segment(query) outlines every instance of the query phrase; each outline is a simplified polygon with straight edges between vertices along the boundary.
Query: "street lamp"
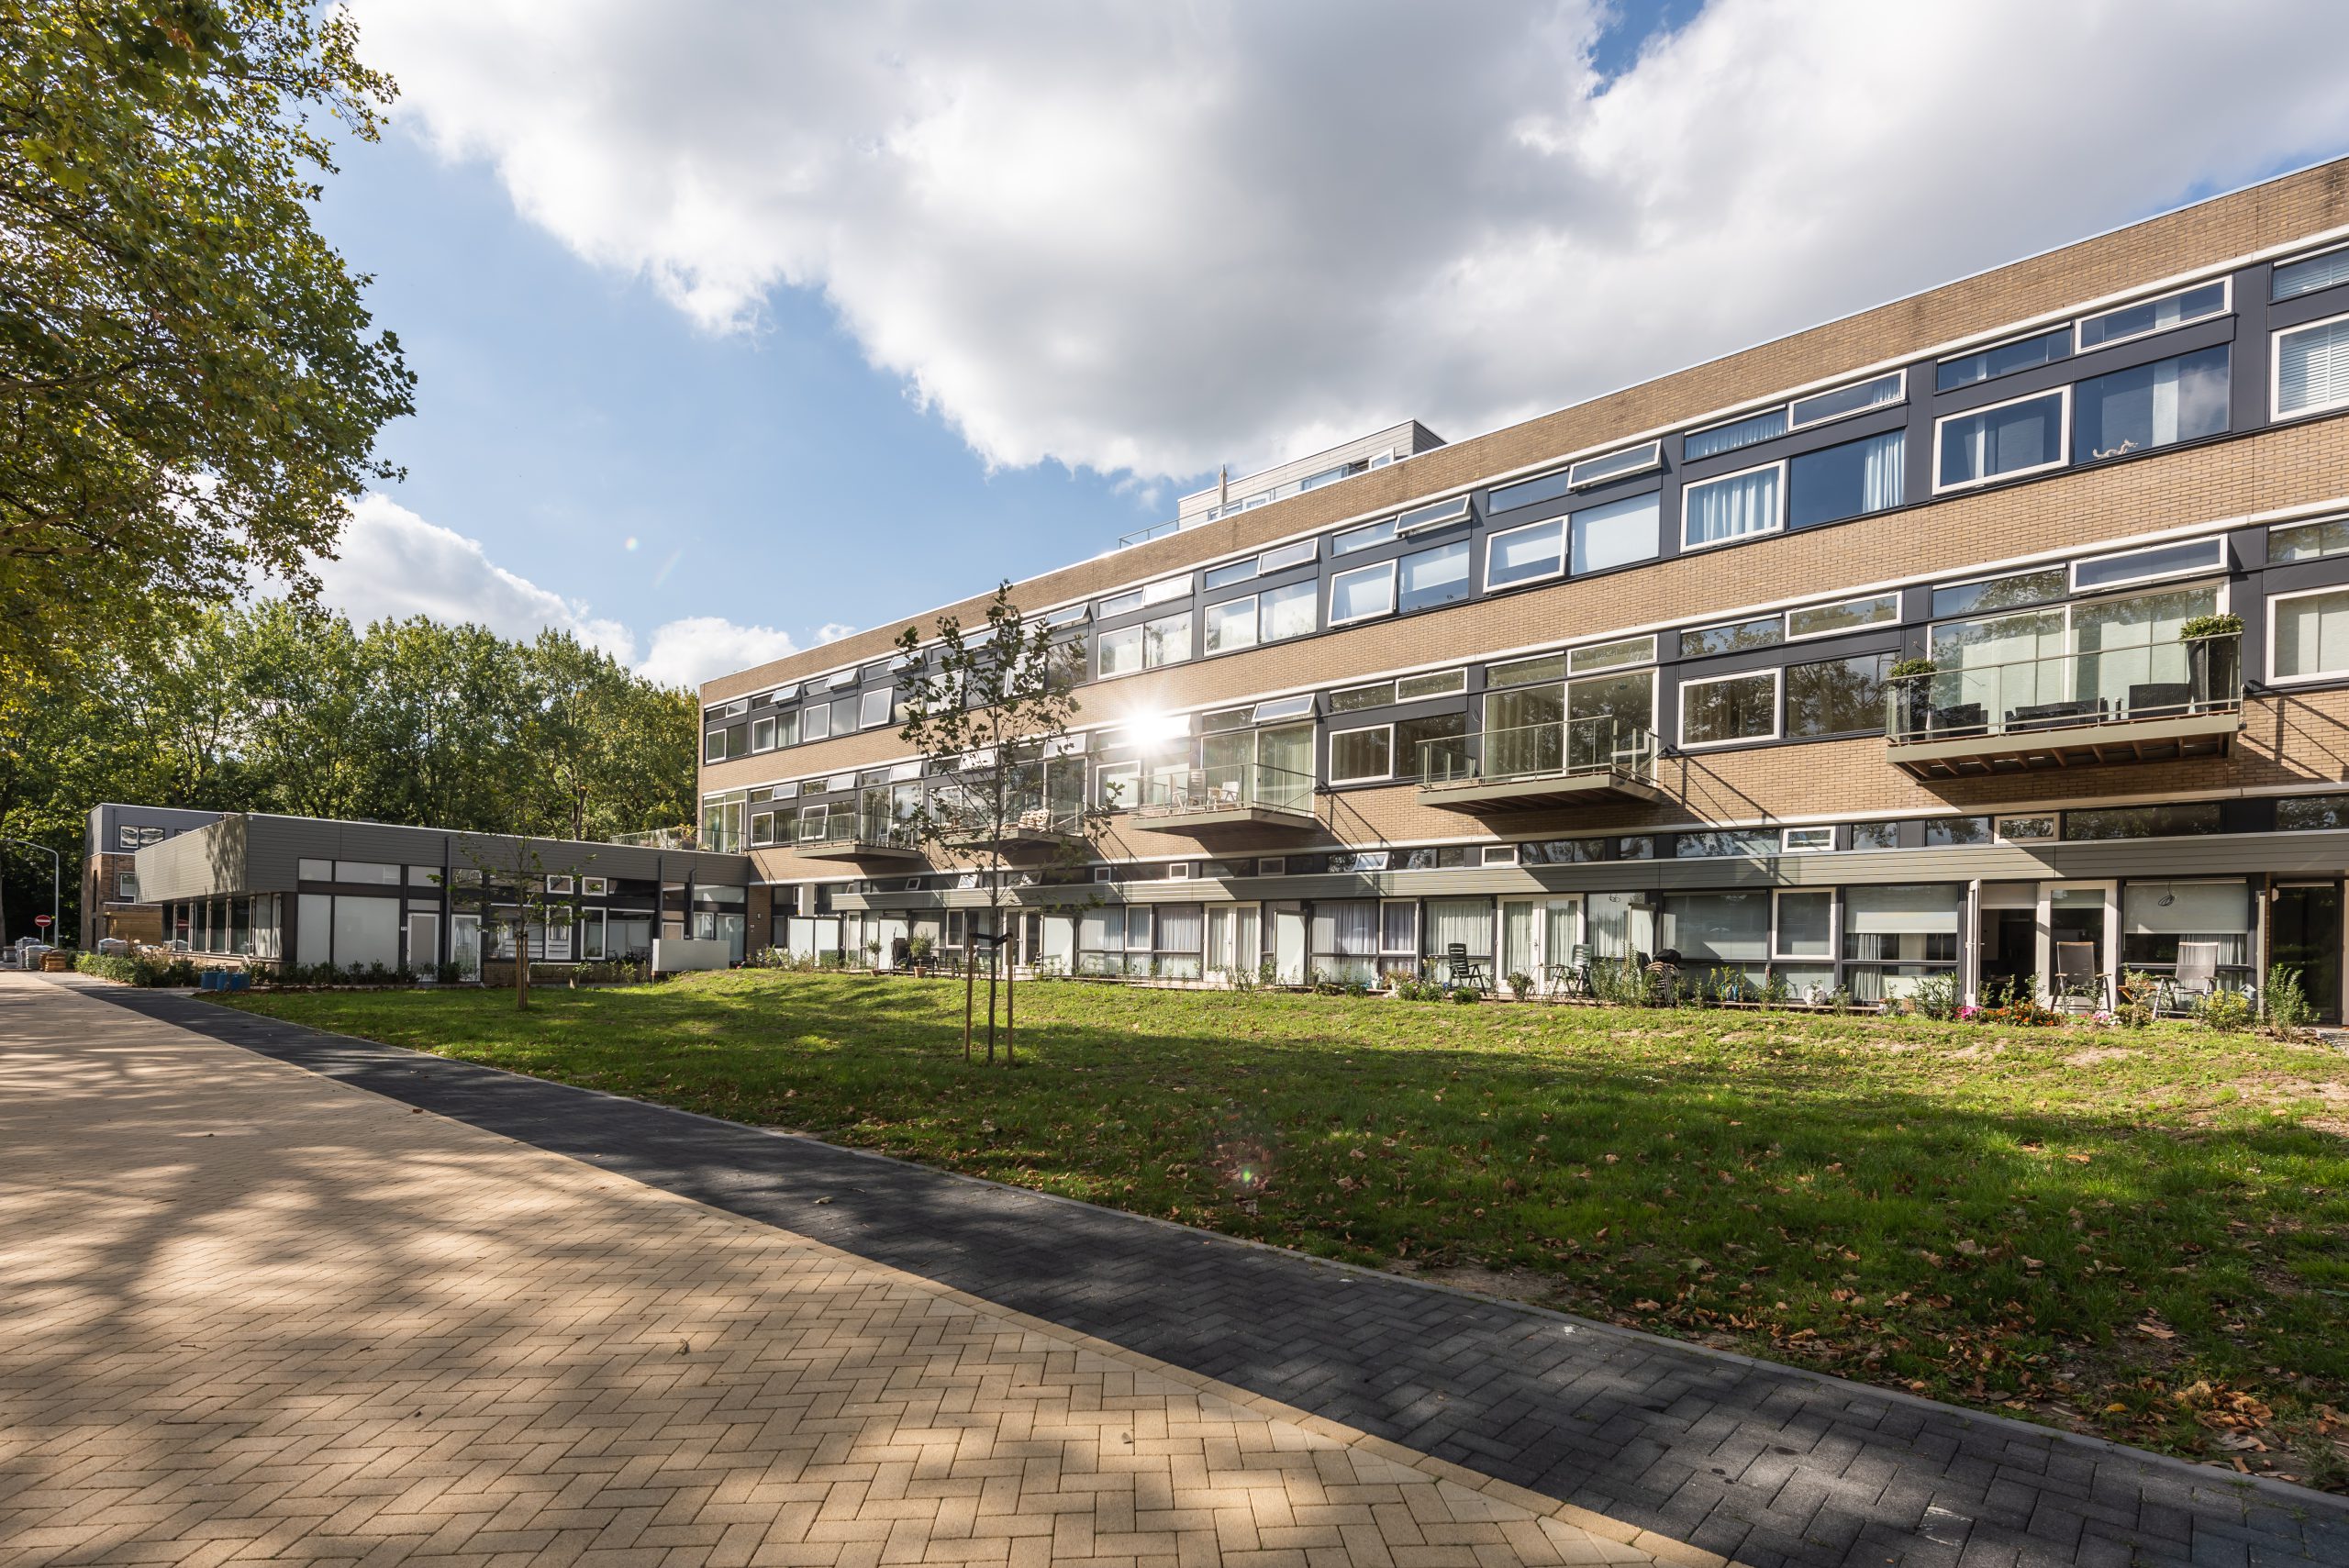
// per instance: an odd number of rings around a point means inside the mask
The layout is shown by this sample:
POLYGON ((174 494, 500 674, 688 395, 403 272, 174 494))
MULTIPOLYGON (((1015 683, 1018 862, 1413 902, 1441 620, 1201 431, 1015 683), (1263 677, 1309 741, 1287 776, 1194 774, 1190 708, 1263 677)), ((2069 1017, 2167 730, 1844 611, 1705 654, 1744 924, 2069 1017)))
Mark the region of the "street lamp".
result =
POLYGON ((44 845, 0 834, 0 843, 13 844, 48 854, 52 861, 52 905, 50 929, 52 935, 61 934, 62 929, 59 926, 60 909, 60 889, 61 885, 61 862, 58 851, 44 845))

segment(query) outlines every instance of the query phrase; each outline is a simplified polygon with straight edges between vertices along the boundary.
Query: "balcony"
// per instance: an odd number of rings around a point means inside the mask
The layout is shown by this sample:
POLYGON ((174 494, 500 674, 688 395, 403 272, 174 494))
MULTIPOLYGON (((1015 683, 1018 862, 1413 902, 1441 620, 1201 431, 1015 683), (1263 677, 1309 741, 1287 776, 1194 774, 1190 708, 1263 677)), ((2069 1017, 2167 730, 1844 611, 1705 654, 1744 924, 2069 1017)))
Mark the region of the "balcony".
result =
POLYGON ((963 822, 943 836, 945 847, 961 852, 996 852, 1008 859, 1050 855, 1083 843, 1081 813, 1073 809, 1056 809, 1039 805, 1030 805, 1012 809, 999 826, 993 819, 963 822))
POLYGON ((1460 740, 1438 740, 1422 743, 1418 799, 1421 805, 1481 816, 1560 808, 1605 802, 1652 802, 1661 797, 1654 782, 1656 746, 1654 733, 1606 716, 1484 731, 1474 752, 1460 740))
POLYGON ((1887 759, 1921 781, 1943 781, 2038 770, 2225 755, 2243 724, 2240 632, 2174 642, 2021 659, 1901 677, 1887 684, 1887 759))
POLYGON ((1197 835, 1243 828, 1309 829, 1319 826, 1314 806, 1314 781, 1308 776, 1281 768, 1253 763, 1158 772, 1146 780, 1132 816, 1137 827, 1197 835))
POLYGON ((919 840, 910 828, 893 821, 865 816, 840 814, 819 822, 802 823, 793 848, 801 857, 813 860, 871 862, 918 862, 925 859, 919 840))

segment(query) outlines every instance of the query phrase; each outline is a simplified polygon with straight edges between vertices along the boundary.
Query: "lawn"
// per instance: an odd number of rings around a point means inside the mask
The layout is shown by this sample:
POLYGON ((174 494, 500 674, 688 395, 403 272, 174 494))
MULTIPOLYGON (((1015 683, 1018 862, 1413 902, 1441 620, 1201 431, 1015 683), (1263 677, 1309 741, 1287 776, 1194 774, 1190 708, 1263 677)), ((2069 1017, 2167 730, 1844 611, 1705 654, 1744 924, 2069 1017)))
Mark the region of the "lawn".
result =
POLYGON ((1034 984, 1019 990, 1019 1066, 964 1065, 959 983, 742 971, 621 990, 538 989, 527 1016, 502 992, 260 994, 222 999, 257 1012, 870 1149, 1337 1258, 1382 1266, 2341 1491, 2349 1489, 2349 1060, 2333 1047, 2192 1028, 2038 1029, 1752 1012, 1636 1011, 1034 984))

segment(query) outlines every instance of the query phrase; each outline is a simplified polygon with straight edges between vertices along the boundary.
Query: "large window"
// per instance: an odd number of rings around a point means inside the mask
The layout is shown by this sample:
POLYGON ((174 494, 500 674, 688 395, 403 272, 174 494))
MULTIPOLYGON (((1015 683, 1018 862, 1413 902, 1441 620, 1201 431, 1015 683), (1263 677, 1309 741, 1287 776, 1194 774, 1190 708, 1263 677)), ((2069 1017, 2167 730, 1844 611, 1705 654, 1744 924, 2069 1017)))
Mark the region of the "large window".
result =
POLYGON ((1209 655, 1254 646, 1258 639, 1258 600, 1255 595, 1243 598, 1208 606, 1206 611, 1205 650, 1209 655))
POLYGON ((1936 490, 1958 488, 2059 466, 2064 462, 2066 389, 2061 389, 1978 411, 1948 417, 1938 423, 1936 436, 1938 453, 1935 484, 1936 490))
POLYGON ((1333 784, 1385 780, 1392 774, 1392 726, 1381 726, 1331 733, 1330 744, 1330 779, 1333 784))
POLYGON ((1781 526, 1779 505, 1781 472, 1776 464, 1689 485, 1683 494, 1684 546, 1693 549, 1776 530, 1781 526))
POLYGON ((2077 325, 2077 349, 2084 351, 2181 326, 2225 312, 2228 302, 2228 283, 2223 279, 2154 299, 2083 317, 2077 325))
POLYGON ((1136 626, 1101 633, 1097 641, 1097 673, 1100 679, 1140 672, 1142 667, 1142 628, 1136 626))
POLYGON ((1454 778, 1465 773, 1467 762, 1465 714, 1452 713, 1398 721, 1395 726, 1394 755, 1397 771, 1406 776, 1429 779, 1454 778))
POLYGON ((1399 560, 1398 609, 1408 611, 1453 602, 1471 596, 1475 589, 1470 577, 1470 546, 1464 541, 1407 555, 1399 560))
POLYGON ((1375 899, 1316 901, 1311 909, 1310 967, 1332 980, 1371 984, 1378 980, 1381 926, 1380 906, 1375 899))
POLYGON ((1682 684, 1681 692, 1681 744, 1690 747, 1720 745, 1742 740, 1766 740, 1776 737, 1778 671, 1767 670, 1682 684))
POLYGON ((2076 386, 2072 452, 2075 462, 2092 462, 2224 432, 2228 423, 2229 349, 2225 345, 2083 381, 2076 386))
POLYGON ((1332 627, 1382 616, 1394 611, 1395 565, 1391 562, 1338 573, 1331 578, 1329 622, 1332 627))
POLYGON ((2187 699, 2180 692, 2190 676, 2179 632, 2185 620, 2217 612, 2219 593, 2214 585, 2191 587, 1935 625, 1929 650, 1939 672, 1929 682, 1938 723, 1951 728, 1978 728, 2053 717, 2118 715, 2146 706, 2173 709, 2187 699))
POLYGON ((1559 517, 1496 534, 1489 540, 1486 580, 1487 588, 1496 588, 1554 577, 1564 572, 1566 565, 1566 518, 1559 517))
POLYGON ((2221 969, 2243 969, 2249 965, 2254 924, 2249 886, 2243 880, 2200 882, 2132 882, 2121 890, 2121 962, 2127 969, 2172 970, 2179 963, 2181 944, 2209 944, 2218 950, 2211 956, 2221 969))
POLYGON ((1464 949, 1466 957, 1489 962, 1493 955, 1496 904, 1492 899, 1478 896, 1427 899, 1423 924, 1426 955, 1432 960, 1442 961, 1454 944, 1464 949))
POLYGON ((1188 660, 1192 650, 1192 615, 1186 611, 1176 615, 1152 620, 1144 624, 1142 648, 1143 664, 1148 669, 1188 660))
POLYGON ((2342 317, 2275 334, 2273 406, 2276 417, 2313 413, 2349 406, 2349 317, 2342 317))
POLYGON ((1576 575, 1610 567, 1653 559, 1660 550, 1660 499, 1655 494, 1649 494, 1574 512, 1569 519, 1571 535, 1570 569, 1576 575))
POLYGON ((1661 901, 1658 951, 1677 951, 1684 972, 1722 967, 1739 971, 1758 983, 1763 977, 1770 954, 1771 895, 1767 890, 1665 895, 1661 901))
POLYGON ((2278 302, 2349 282, 2349 245, 2276 265, 2271 276, 2271 299, 2278 302))
POLYGON ((859 722, 861 729, 885 726, 890 721, 892 710, 893 688, 884 687, 864 692, 861 695, 859 722))
POLYGON ((1911 994, 1919 981, 1931 974, 1951 971, 1956 962, 1965 888, 1957 885, 1852 886, 1843 890, 1845 981, 1854 999, 1866 1004, 1911 994))
POLYGON ((1881 653, 1792 665, 1786 671, 1786 733, 1790 739, 1880 732, 1885 716, 1883 690, 1891 661, 1890 654, 1881 653))
POLYGON ((1787 527, 1798 529, 1877 512, 1900 505, 1905 497, 1905 432, 1895 431, 1797 456, 1789 462, 1787 527))
POLYGON ((2060 361, 2072 352, 2072 329, 2069 325, 1941 361, 1937 369, 1936 388, 1943 393, 2060 361))
POLYGON ((2269 604, 2271 678, 2279 681, 2309 680, 2349 675, 2349 588, 2334 588, 2271 597, 2269 604))
POLYGON ((1310 580, 1281 588, 1266 590, 1259 595, 1259 622, 1258 636, 1260 642, 1272 642, 1308 634, 1315 630, 1318 584, 1310 580))

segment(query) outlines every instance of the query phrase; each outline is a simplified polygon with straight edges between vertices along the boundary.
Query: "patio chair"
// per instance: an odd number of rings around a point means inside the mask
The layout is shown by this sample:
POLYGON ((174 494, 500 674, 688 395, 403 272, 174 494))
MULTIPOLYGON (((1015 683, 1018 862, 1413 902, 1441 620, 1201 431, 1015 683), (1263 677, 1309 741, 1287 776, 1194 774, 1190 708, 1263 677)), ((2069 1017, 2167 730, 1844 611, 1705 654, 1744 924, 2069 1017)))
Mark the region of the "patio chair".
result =
POLYGON ((1491 990, 1491 978, 1484 964, 1469 957, 1465 943, 1455 942, 1446 945, 1446 985, 1450 988, 1468 987, 1486 991, 1491 990))
POLYGON ((1548 979, 1553 995, 1586 996, 1592 994, 1590 968, 1590 950, 1588 944, 1577 943, 1573 946, 1568 961, 1550 965, 1548 979))
POLYGON ((2180 942, 2173 986, 2176 994, 2173 1010, 2184 1010, 2196 1001, 2216 990, 2220 944, 2213 942, 2180 942))
POLYGON ((2102 1004, 2102 978, 2096 969, 2096 944, 2089 942, 2059 942, 2055 944, 2054 999, 2059 1006, 2069 1005, 2075 1010, 2092 1010, 2102 1004))

